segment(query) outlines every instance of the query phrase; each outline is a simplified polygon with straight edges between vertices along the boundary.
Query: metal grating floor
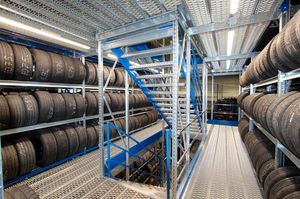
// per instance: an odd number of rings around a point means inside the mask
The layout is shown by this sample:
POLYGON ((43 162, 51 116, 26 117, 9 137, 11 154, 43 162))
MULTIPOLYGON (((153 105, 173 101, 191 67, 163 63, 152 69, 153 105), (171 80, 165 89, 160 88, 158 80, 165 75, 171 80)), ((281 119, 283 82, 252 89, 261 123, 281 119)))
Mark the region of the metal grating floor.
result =
MULTIPOLYGON (((130 198, 156 198, 155 195, 161 195, 164 190, 160 188, 149 186, 149 191, 145 188, 141 191, 137 191, 132 184, 133 189, 129 186, 124 186, 120 183, 111 179, 97 177, 100 175, 99 149, 82 156, 74 159, 59 166, 53 168, 33 177, 23 181, 16 185, 27 184, 37 192, 41 199, 76 198, 130 198)), ((158 123, 132 135, 136 140, 141 141, 153 135, 161 130, 162 124, 158 123)), ((121 149, 111 148, 111 156, 117 155, 121 149)), ((122 141, 119 140, 114 142, 122 146, 122 141)), ((135 145, 133 142, 129 144, 131 147, 135 145)), ((106 153, 106 146, 105 151, 106 153)))
POLYGON ((248 154, 240 138, 237 127, 213 125, 209 128, 211 133, 204 154, 195 168, 188 188, 187 189, 186 198, 195 198, 199 199, 201 198, 218 199, 222 198, 239 199, 261 199, 262 197, 248 154))

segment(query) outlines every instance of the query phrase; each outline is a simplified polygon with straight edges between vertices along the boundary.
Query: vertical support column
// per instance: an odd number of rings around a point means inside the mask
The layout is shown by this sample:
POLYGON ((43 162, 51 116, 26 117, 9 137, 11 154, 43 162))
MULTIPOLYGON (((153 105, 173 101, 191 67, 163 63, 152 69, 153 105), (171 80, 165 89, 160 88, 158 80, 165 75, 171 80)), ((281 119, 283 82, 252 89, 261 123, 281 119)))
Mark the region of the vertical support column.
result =
POLYGON ((98 133, 100 133, 99 138, 100 166, 100 175, 102 178, 105 174, 104 165, 105 158, 104 160, 104 131, 103 133, 104 127, 104 101, 103 96, 104 98, 103 83, 103 56, 102 47, 102 43, 99 39, 98 44, 98 71, 97 69, 98 75, 98 91, 99 105, 98 103, 99 109, 99 126, 98 133))
MULTIPOLYGON (((162 142, 162 154, 166 154, 166 149, 165 151, 166 144, 165 146, 166 140, 166 135, 165 124, 164 120, 161 120, 162 128, 162 139, 161 144, 162 142)), ((166 164, 164 160, 162 160, 162 185, 163 187, 165 180, 166 182, 166 164)))
POLYGON ((171 189, 170 180, 170 133, 169 128, 166 132, 166 170, 167 186, 167 199, 170 199, 170 193, 171 189))
POLYGON ((213 120, 214 116, 213 118, 214 114, 214 75, 212 71, 211 73, 211 120, 213 120))
MULTIPOLYGON (((129 135, 129 75, 126 69, 125 72, 125 126, 126 134, 129 135)), ((129 174, 130 176, 129 169, 129 152, 130 148, 129 143, 129 138, 130 137, 126 136, 126 151, 127 149, 126 156, 126 179, 128 182, 129 178, 129 174)))
MULTIPOLYGON (((238 120, 240 120, 242 116, 241 114, 242 112, 241 113, 241 109, 238 105, 238 120)), ((238 89, 238 94, 240 95, 242 91, 242 88, 239 84, 238 89)), ((239 80, 242 74, 242 72, 239 72, 239 80)))
MULTIPOLYGON (((251 118, 249 118, 249 130, 250 132, 254 130, 254 126, 253 119, 251 118)), ((250 95, 255 93, 255 89, 253 84, 250 84, 250 95)))
POLYGON ((3 176, 3 171, 2 164, 3 166, 2 154, 2 149, 1 140, 1 136, 0 139, 0 164, 1 162, 0 169, 0 198, 4 198, 4 191, 3 176))
POLYGON ((202 121, 203 133, 206 133, 206 123, 207 121, 206 122, 207 115, 206 117, 207 113, 207 103, 206 105, 207 96, 206 98, 207 92, 207 84, 206 86, 207 80, 206 81, 207 75, 207 71, 206 64, 207 63, 203 62, 202 73, 202 91, 203 89, 202 94, 202 121))
MULTIPOLYGON (((82 96, 85 100, 86 91, 85 84, 85 77, 82 83, 82 96)), ((86 128, 86 114, 84 111, 83 120, 83 127, 86 128)), ((85 64, 85 56, 84 58, 82 55, 81 60, 84 66, 85 64)))
MULTIPOLYGON (((283 167, 285 164, 285 156, 283 152, 280 149, 279 143, 277 143, 275 149, 275 161, 276 167, 283 167)), ((278 83, 277 92, 279 96, 283 95, 287 92, 286 81, 283 80, 284 75, 286 74, 282 73, 284 72, 278 71, 278 83)), ((285 8, 286 10, 282 12, 279 21, 279 32, 281 32, 284 27, 287 23, 289 19, 289 1, 286 8, 285 8)))
POLYGON ((171 167, 171 175, 172 173, 171 182, 171 191, 170 195, 172 199, 176 199, 177 179, 177 158, 178 140, 177 136, 178 104, 178 86, 179 68, 178 59, 179 55, 178 48, 179 43, 178 28, 178 23, 176 19, 173 23, 173 33, 172 40, 173 50, 172 57, 173 61, 172 72, 172 108, 173 106, 172 113, 172 145, 171 152, 172 156, 171 167))
MULTIPOLYGON (((190 102, 191 82, 191 44, 190 37, 191 36, 187 35, 187 39, 186 56, 186 125, 189 125, 190 121, 190 102)), ((186 164, 188 164, 190 159, 190 151, 189 147, 190 143, 190 126, 187 126, 186 131, 186 142, 185 144, 187 149, 186 156, 186 164)))

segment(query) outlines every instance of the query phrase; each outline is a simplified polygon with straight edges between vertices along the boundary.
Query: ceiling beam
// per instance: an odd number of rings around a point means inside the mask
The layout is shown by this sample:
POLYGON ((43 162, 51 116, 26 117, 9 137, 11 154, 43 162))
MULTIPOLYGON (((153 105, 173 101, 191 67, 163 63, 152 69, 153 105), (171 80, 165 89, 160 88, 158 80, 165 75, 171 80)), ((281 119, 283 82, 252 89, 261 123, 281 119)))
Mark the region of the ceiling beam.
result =
POLYGON ((206 62, 224 61, 230 60, 245 59, 249 58, 254 57, 260 53, 261 52, 252 52, 250 53, 234 55, 227 56, 227 55, 211 57, 205 57, 203 61, 206 62))
POLYGON ((238 18, 235 16, 230 17, 226 22, 220 23, 212 23, 205 25, 198 26, 194 27, 190 27, 187 31, 189 35, 203 34, 204 33, 218 31, 228 29, 236 28, 242 26, 272 21, 273 20, 275 20, 279 17, 276 13, 274 17, 274 11, 270 12, 269 12, 252 15, 250 17, 238 18))

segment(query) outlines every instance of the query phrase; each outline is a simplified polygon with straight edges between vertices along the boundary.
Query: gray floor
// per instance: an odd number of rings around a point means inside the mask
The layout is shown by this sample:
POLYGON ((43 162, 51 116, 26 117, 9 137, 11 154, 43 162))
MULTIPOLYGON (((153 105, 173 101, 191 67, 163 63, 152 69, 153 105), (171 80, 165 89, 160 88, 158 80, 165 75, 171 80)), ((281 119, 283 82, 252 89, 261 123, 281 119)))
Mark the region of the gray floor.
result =
POLYGON ((248 154, 240 138, 237 127, 213 125, 214 126, 210 126, 211 133, 205 150, 194 171, 185 198, 222 199, 228 198, 233 199, 261 199, 262 197, 248 154))

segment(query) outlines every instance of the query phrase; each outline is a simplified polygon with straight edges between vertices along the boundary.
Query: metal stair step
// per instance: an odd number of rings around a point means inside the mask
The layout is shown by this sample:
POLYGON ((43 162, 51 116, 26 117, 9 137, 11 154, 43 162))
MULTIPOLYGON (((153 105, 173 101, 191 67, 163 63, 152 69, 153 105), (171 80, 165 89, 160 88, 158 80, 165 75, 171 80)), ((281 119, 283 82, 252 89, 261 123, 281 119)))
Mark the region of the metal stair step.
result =
MULTIPOLYGON (((170 83, 165 83, 167 84, 145 84, 141 86, 144 87, 149 87, 147 88, 156 87, 156 88, 163 87, 170 87, 174 86, 170 83)), ((178 83, 178 87, 184 87, 185 85, 185 83, 178 83)))
POLYGON ((155 74, 153 75, 142 75, 137 77, 137 79, 148 79, 163 78, 167 78, 172 77, 172 74, 155 74))
MULTIPOLYGON (((152 98, 152 101, 169 102, 172 102, 173 98, 169 97, 171 98, 152 98)), ((178 98, 178 101, 181 102, 186 102, 186 98, 178 98)))
POLYGON ((125 58, 141 58, 157 56, 163 55, 172 54, 172 45, 168 46, 157 48, 147 50, 132 52, 124 54, 120 57, 125 58))
MULTIPOLYGON (((172 95, 172 91, 151 91, 147 93, 151 94, 155 94, 153 95, 161 94, 168 95, 172 95)), ((176 94, 181 95, 186 95, 186 92, 180 91, 176 94)))
POLYGON ((146 64, 136 65, 132 65, 128 68, 131 70, 143 70, 153 68, 163 68, 172 67, 173 63, 174 62, 157 62, 153 63, 146 64))

